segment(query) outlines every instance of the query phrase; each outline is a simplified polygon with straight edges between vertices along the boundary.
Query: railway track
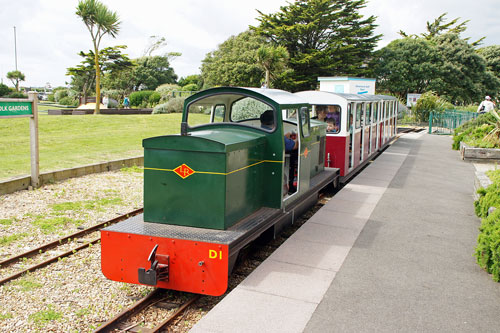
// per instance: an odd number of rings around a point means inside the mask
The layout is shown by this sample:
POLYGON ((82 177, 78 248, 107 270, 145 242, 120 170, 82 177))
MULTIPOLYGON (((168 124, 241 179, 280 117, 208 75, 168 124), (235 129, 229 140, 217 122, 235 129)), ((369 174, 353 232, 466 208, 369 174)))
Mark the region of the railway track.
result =
POLYGON ((148 332, 148 333, 168 331, 170 325, 174 324, 175 319, 185 311, 200 298, 200 295, 190 295, 187 300, 180 303, 165 302, 168 304, 173 305, 163 310, 169 312, 165 319, 162 320, 151 329, 143 327, 149 323, 144 319, 145 315, 141 317, 141 313, 159 304, 167 299, 163 294, 164 290, 156 288, 149 294, 105 323, 93 332, 103 333, 116 331, 123 332, 129 332, 136 331, 135 328, 140 327, 142 332, 148 332))
MULTIPOLYGON (((39 247, 9 258, 0 262, 0 269, 3 269, 13 265, 23 260, 46 254, 49 251, 68 244, 77 239, 90 235, 104 227, 121 221, 135 215, 142 213, 143 208, 141 208, 99 224, 93 226, 46 244, 39 247)), ((46 266, 63 258, 71 255, 100 241, 100 237, 98 237, 58 254, 45 259, 38 263, 9 275, 0 279, 0 286, 19 277, 28 272, 32 272, 46 266)))

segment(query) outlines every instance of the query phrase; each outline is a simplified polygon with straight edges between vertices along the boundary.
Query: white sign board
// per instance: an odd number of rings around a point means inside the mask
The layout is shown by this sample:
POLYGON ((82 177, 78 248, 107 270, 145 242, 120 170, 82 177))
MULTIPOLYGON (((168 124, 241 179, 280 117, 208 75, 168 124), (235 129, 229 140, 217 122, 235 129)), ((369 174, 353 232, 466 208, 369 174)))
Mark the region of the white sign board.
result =
POLYGON ((411 107, 416 104, 418 99, 420 98, 422 94, 412 93, 408 93, 407 96, 407 106, 410 107, 411 107))

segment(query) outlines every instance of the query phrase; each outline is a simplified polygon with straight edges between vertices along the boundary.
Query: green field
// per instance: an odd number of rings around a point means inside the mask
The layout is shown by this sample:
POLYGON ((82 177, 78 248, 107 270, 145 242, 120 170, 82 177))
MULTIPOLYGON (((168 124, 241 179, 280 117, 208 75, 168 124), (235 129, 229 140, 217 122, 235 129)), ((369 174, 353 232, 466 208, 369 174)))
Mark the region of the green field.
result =
MULTIPOLYGON (((180 129, 181 114, 166 114, 162 115, 96 115, 74 116, 56 116, 40 115, 39 122, 40 173, 118 159, 143 155, 142 139, 154 136, 179 133, 180 129)), ((10 178, 30 174, 29 118, 5 118, 0 120, 0 181, 10 178)), ((199 121, 205 121, 207 116, 199 114, 193 114, 189 117, 199 118, 199 121)))

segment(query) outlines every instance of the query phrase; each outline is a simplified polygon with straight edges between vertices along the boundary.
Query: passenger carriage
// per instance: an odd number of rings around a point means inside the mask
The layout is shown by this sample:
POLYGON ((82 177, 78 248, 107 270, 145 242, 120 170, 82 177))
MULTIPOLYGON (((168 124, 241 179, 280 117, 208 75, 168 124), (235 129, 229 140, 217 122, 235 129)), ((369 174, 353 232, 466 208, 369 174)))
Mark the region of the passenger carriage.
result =
POLYGON ((397 116, 397 107, 398 103, 395 97, 383 95, 349 94, 318 91, 303 91, 294 94, 312 104, 313 121, 327 122, 327 133, 325 155, 325 167, 340 168, 341 183, 347 180, 358 170, 371 159, 376 152, 382 150, 396 134, 397 116))
POLYGON ((183 114, 180 134, 144 139, 144 213, 101 230, 101 269, 108 279, 129 283, 144 284, 163 288, 210 295, 222 295, 225 291, 230 273, 240 249, 262 234, 273 236, 286 225, 291 223, 315 202, 319 191, 328 184, 338 180, 338 169, 324 169, 327 123, 310 120, 310 105, 301 97, 281 90, 226 87, 204 90, 186 99, 183 114), (298 143, 297 149, 289 153, 285 151, 284 133, 295 133, 298 143), (262 126, 263 113, 272 117, 271 125, 262 126))

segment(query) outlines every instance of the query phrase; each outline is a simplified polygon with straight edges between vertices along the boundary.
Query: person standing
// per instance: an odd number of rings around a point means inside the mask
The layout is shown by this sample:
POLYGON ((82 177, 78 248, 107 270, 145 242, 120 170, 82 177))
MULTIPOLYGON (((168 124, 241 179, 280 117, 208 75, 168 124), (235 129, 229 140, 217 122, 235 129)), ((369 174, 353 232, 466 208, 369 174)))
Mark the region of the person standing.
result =
POLYGON ((491 97, 489 96, 485 96, 485 100, 481 102, 479 106, 478 107, 477 112, 481 114, 484 113, 486 113, 494 109, 495 105, 491 100, 491 97))
POLYGON ((128 96, 125 96, 124 98, 123 105, 125 109, 128 109, 130 104, 128 96))

